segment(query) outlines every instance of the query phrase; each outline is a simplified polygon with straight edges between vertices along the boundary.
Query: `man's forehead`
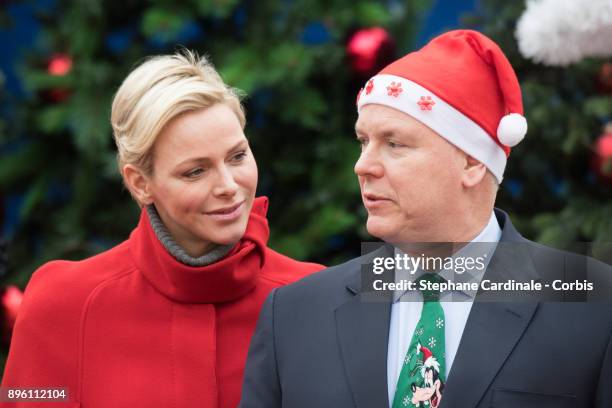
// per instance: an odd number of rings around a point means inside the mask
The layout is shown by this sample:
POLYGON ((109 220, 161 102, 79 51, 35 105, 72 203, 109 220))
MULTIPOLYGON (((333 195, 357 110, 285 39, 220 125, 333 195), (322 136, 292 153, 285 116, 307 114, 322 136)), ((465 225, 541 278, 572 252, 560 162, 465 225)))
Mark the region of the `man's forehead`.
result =
POLYGON ((370 104, 363 107, 360 112, 357 120, 355 124, 355 129, 357 132, 364 131, 372 127, 384 129, 389 128, 418 130, 419 129, 429 129, 429 128, 411 116, 405 113, 390 107, 376 104, 370 104))

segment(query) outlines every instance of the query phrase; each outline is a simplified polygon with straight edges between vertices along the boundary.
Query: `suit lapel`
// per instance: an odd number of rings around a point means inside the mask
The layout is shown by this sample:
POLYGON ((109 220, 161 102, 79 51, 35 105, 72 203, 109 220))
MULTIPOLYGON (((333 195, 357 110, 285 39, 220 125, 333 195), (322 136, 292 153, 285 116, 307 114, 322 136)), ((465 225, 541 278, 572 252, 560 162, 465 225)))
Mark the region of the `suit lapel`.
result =
POLYGON ((390 297, 366 290, 373 276, 370 261, 376 256, 385 256, 392 252, 388 247, 383 246, 362 259, 361 270, 355 270, 346 288, 350 294, 350 299, 338 307, 335 311, 335 316, 337 337, 346 374, 356 407, 360 408, 383 407, 388 407, 387 374, 387 354, 391 304, 390 297))
MULTIPOLYGON (((469 408, 477 406, 496 376, 527 328, 538 306, 538 297, 525 293, 520 293, 501 299, 495 294, 479 293, 473 305, 461 339, 457 354, 453 363, 441 402, 441 408, 448 408, 452 407, 469 408)), ((496 211, 500 225, 503 229, 499 244, 483 278, 496 282, 505 282, 511 279, 523 282, 542 280, 536 270, 528 250, 529 241, 522 238, 512 225, 504 212, 496 211)))
POLYGON ((363 299, 362 295, 358 294, 338 308, 335 312, 337 336, 346 373, 350 387, 352 391, 356 407, 360 408, 381 407, 388 407, 387 374, 387 355, 390 309, 391 302, 387 300, 375 300, 363 299))
POLYGON ((537 307, 536 302, 510 303, 476 302, 473 306, 462 337, 456 358, 453 363, 442 399, 441 408, 457 407, 466 408, 476 407, 496 375, 508 357, 526 329, 537 307))

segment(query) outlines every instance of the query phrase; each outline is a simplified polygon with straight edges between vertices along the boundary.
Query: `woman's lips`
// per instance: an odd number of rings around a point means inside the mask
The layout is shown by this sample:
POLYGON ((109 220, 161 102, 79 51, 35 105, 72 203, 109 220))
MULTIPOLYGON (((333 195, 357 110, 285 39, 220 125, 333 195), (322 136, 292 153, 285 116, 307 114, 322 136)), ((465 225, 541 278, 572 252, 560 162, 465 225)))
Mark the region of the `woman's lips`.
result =
POLYGON ((232 221, 237 219, 241 216, 244 206, 245 201, 243 201, 233 206, 220 209, 213 211, 205 213, 212 218, 219 221, 232 221))

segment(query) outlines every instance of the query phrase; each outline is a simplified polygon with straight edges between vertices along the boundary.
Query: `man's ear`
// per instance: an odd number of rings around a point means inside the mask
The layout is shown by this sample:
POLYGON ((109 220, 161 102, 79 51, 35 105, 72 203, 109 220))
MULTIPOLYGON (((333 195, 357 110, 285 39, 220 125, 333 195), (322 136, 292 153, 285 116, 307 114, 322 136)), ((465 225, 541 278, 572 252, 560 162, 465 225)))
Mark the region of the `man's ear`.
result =
POLYGON ((464 187, 469 188, 473 187, 479 184, 484 178, 487 172, 486 166, 474 158, 468 155, 466 155, 464 168, 462 176, 462 183, 464 187))
POLYGON ((135 166, 130 164, 123 165, 122 171, 124 182, 134 198, 142 205, 147 205, 153 202, 149 187, 150 179, 142 171, 142 170, 135 166))

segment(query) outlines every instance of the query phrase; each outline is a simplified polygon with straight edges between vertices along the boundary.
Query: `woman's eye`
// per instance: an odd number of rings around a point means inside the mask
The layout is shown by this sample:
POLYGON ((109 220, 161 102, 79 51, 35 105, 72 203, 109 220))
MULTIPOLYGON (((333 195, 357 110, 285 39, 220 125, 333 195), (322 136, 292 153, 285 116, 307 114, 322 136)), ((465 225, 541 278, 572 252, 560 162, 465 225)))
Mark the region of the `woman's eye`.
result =
POLYGON ((202 168, 196 168, 186 173, 185 176, 189 178, 193 178, 198 176, 205 172, 204 171, 202 168))
POLYGON ((366 146, 367 144, 367 139, 363 137, 358 137, 357 140, 360 145, 362 148, 366 146))
POLYGON ((232 161, 239 162, 243 160, 246 156, 247 155, 245 151, 243 151, 237 154, 232 157, 232 161))
POLYGON ((388 141, 388 146, 392 148, 397 148, 403 146, 400 144, 396 143, 392 141, 388 141))

